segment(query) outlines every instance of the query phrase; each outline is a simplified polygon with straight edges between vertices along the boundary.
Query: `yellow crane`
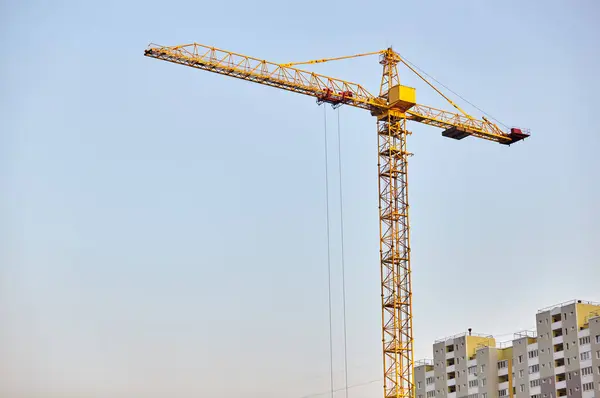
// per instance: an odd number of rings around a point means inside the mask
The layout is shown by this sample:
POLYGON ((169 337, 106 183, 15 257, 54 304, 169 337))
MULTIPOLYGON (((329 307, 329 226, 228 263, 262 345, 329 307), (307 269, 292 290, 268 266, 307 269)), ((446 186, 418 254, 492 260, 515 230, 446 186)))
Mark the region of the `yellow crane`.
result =
POLYGON ((382 315, 383 385, 385 398, 414 398, 411 263, 407 170, 409 154, 406 143, 407 135, 412 134, 407 129, 407 122, 418 122, 444 129, 441 135, 458 140, 471 136, 507 145, 520 141, 529 136, 529 132, 518 128, 505 131, 484 117, 480 120, 469 115, 421 75, 404 59, 390 48, 377 52, 302 62, 279 64, 208 46, 195 43, 186 45, 167 46, 149 45, 143 55, 150 57, 315 97, 318 103, 328 103, 335 107, 346 105, 368 110, 377 119, 378 149, 380 241, 381 298, 382 315), (299 69, 295 65, 319 63, 363 56, 378 54, 383 70, 379 94, 374 96, 361 85, 299 69), (459 113, 445 111, 416 103, 415 89, 400 84, 398 69, 400 62, 416 74, 449 102, 459 113))

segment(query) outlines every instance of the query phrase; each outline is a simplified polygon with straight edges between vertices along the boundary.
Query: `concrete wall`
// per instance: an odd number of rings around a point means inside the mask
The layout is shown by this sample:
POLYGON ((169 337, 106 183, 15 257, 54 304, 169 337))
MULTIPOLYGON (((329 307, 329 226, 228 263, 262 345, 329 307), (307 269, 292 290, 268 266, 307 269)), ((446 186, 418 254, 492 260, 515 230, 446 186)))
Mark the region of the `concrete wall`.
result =
POLYGON ((514 371, 513 384, 515 387, 515 394, 516 398, 530 398, 529 387, 530 385, 529 380, 528 363, 529 365, 528 350, 528 345, 529 337, 523 337, 513 341, 513 373, 514 371), (524 359, 520 364, 518 360, 519 355, 524 359), (522 385, 524 388, 524 392, 520 392, 522 385))
POLYGON ((593 379, 595 387, 595 396, 600 398, 600 316, 589 319, 589 327, 591 343, 592 353, 593 379))
MULTIPOLYGON (((551 366, 553 362, 553 351, 551 327, 552 319, 550 310, 536 314, 536 324, 538 340, 540 375, 541 380, 554 376, 554 372, 551 366)), ((560 307, 557 311, 560 312, 560 307)), ((543 391, 542 394, 542 398, 543 398, 543 391)))
POLYGON ((415 393, 417 398, 426 398, 426 365, 422 365, 418 366, 415 366, 414 371, 414 378, 415 388, 416 392, 415 393))
POLYGON ((498 381, 497 360, 498 362, 497 349, 494 347, 485 347, 477 350, 476 354, 477 362, 479 369, 478 375, 479 391, 479 398, 483 398, 482 394, 486 394, 486 398, 498 398, 498 381), (484 367, 482 372, 482 366, 484 367))
POLYGON ((433 349, 434 351, 434 359, 435 381, 436 398, 442 398, 447 396, 446 377, 446 354, 445 349, 446 345, 445 342, 434 343, 433 349))

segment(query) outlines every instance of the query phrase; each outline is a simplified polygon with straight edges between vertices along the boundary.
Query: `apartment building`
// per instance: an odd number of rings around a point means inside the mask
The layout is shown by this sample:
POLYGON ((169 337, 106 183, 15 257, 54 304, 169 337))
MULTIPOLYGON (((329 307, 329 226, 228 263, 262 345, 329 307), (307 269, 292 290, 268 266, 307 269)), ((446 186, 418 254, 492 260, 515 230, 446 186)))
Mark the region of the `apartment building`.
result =
POLYGON ((433 345, 433 359, 416 361, 414 373, 416 398, 600 398, 600 303, 593 303, 580 300, 574 300, 539 310, 536 315, 536 330, 517 332, 510 341, 497 343, 493 336, 468 332, 436 340, 433 345))

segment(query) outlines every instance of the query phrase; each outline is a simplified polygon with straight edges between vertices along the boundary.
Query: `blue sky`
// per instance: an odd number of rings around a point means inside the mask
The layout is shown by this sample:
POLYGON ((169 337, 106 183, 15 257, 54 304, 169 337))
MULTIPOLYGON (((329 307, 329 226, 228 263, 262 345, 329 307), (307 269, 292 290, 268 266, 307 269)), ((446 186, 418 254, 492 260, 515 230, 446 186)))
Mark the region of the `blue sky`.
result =
MULTIPOLYGON (((391 2, 370 6, 365 2, 174 2, 5 2, 0 5, 0 133, 1 233, 0 260, 0 395, 15 397, 84 397, 233 396, 297 398, 329 389, 323 109, 310 98, 142 57, 149 42, 171 45, 195 41, 281 63, 373 51, 389 46, 504 123, 531 128, 532 138, 509 148, 475 139, 456 141, 443 138, 437 128, 412 126, 410 178, 416 357, 430 357, 432 340, 468 329, 502 336, 533 326, 536 309, 574 298, 600 301, 600 214, 598 96, 600 90, 599 5, 594 1, 567 2, 391 2)), ((349 383, 358 385, 381 377, 376 151, 375 122, 365 111, 340 108, 344 206, 349 383)), ((336 387, 343 384, 340 253, 336 113, 328 107, 334 311, 334 366, 336 387)), ((373 57, 314 66, 315 71, 361 83, 376 93, 382 71, 373 57)), ((417 87, 418 103, 451 109, 439 97, 403 70, 402 82, 417 87)), ((350 390, 350 397, 381 397, 380 381, 350 390)))

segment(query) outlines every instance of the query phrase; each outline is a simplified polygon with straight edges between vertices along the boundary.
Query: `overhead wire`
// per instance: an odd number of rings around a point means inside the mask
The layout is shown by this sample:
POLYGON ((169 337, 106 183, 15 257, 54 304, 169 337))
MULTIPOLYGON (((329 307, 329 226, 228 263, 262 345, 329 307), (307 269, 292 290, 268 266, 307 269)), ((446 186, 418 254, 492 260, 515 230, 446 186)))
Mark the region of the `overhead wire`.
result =
POLYGON ((505 124, 494 117, 476 105, 469 101, 458 93, 450 88, 446 85, 438 80, 434 77, 429 74, 412 62, 408 60, 408 59, 401 55, 402 59, 420 72, 425 75, 430 79, 434 81, 464 101, 490 118, 503 126, 508 129, 510 128, 505 124))
POLYGON ((343 333, 344 355, 344 365, 345 387, 345 397, 348 398, 348 371, 347 348, 347 333, 346 310, 346 296, 345 273, 345 261, 344 238, 344 219, 343 206, 342 161, 341 141, 340 108, 337 108, 337 129, 338 151, 339 188, 340 225, 341 247, 341 257, 342 279, 343 311, 343 333))
POLYGON ((334 391, 333 376, 333 347, 332 324, 332 300, 331 267, 330 219, 329 202, 329 184, 328 161, 328 151, 327 128, 327 118, 326 107, 323 107, 324 111, 324 142, 325 162, 326 208, 326 222, 327 244, 327 258, 328 280, 328 299, 329 333, 330 377, 330 390, 331 398, 333 398, 334 391))
MULTIPOLYGON (((376 379, 365 382, 352 385, 348 386, 347 388, 350 389, 364 386, 378 382, 380 382, 384 380, 380 378, 381 379, 376 379)), ((311 398, 329 394, 329 391, 325 392, 312 394, 302 396, 297 398, 311 398)), ((335 392, 339 392, 344 390, 346 388, 340 388, 335 390, 333 391, 335 392)))

